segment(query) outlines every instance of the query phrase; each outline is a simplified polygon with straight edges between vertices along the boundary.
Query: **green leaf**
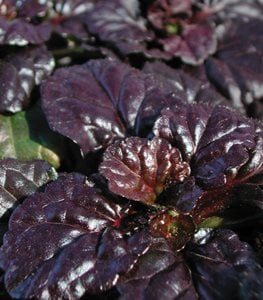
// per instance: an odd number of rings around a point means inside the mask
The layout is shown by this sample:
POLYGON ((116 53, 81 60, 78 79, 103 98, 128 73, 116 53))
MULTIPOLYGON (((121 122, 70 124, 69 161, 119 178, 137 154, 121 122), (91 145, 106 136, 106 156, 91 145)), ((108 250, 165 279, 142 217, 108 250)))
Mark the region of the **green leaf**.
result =
POLYGON ((11 116, 0 116, 0 159, 9 158, 15 158, 23 161, 27 161, 35 159, 41 159, 49 162, 54 168, 59 168, 61 159, 59 153, 59 140, 54 142, 54 134, 44 123, 43 117, 39 113, 39 108, 35 108, 28 112, 20 112, 11 116))
POLYGON ((223 224, 223 218, 217 217, 219 216, 212 216, 214 217, 210 217, 206 219, 201 223, 198 226, 198 228, 216 228, 223 224))

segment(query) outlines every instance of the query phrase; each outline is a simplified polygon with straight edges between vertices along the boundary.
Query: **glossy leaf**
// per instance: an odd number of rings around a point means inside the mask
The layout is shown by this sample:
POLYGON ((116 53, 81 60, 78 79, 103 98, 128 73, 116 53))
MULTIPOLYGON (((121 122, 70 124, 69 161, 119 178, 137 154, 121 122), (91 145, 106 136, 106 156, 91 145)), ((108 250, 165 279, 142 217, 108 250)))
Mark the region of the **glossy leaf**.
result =
MULTIPOLYGON (((263 24, 262 20, 254 20, 244 21, 234 19, 230 25, 226 24, 224 28, 226 32, 221 41, 219 49, 214 57, 209 58, 206 65, 207 74, 209 78, 221 92, 224 95, 232 100, 234 106, 239 107, 243 105, 246 107, 254 107, 261 101, 263 94, 262 84, 263 82, 263 76, 262 71, 263 65, 262 61, 263 45, 262 30, 263 24)), ((263 112, 259 110, 254 112, 256 116, 260 116, 263 112)))
POLYGON ((56 71, 53 76, 49 77, 42 86, 42 105, 50 126, 54 130, 68 137, 79 144, 84 154, 93 151, 105 148, 117 138, 122 138, 134 131, 136 135, 140 132, 147 134, 156 118, 163 107, 175 103, 183 103, 176 95, 174 85, 162 79, 158 78, 153 74, 144 74, 116 60, 110 59, 104 60, 93 60, 84 65, 66 68, 62 68, 56 71))
MULTIPOLYGON (((165 64, 160 62, 154 62, 152 63, 146 62, 143 69, 144 73, 154 73, 160 81, 165 81, 170 83, 174 88, 174 93, 176 97, 182 100, 186 103, 193 103, 193 102, 210 104, 211 106, 219 104, 227 105, 230 103, 221 94, 217 92, 215 88, 205 76, 201 77, 200 74, 194 74, 192 75, 188 68, 182 69, 176 69, 172 68, 165 64)), ((197 68, 193 69, 196 70, 197 68)))
POLYGON ((180 152, 176 148, 172 148, 168 142, 160 139, 154 139, 151 141, 134 137, 121 141, 109 146, 104 155, 103 161, 100 167, 100 173, 104 175, 108 180, 110 190, 117 194, 130 199, 143 202, 147 204, 153 204, 158 196, 165 188, 169 184, 183 181, 190 173, 190 169, 188 164, 182 161, 180 152))
POLYGON ((5 159, 0 161, 0 179, 1 177, 0 186, 0 218, 8 211, 18 204, 18 201, 32 194, 40 187, 50 181, 56 179, 57 175, 55 171, 47 162, 38 160, 31 161, 27 162, 23 162, 12 159, 5 159))
POLYGON ((92 294, 109 289, 117 282, 120 274, 125 274, 133 265, 141 254, 145 252, 150 242, 143 231, 125 239, 120 231, 110 227, 118 217, 120 209, 118 205, 111 203, 96 190, 82 183, 84 178, 69 175, 63 177, 49 185, 44 193, 39 193, 26 199, 20 207, 13 213, 9 226, 9 230, 4 239, 4 244, 1 250, 1 264, 5 271, 5 284, 12 297, 23 298, 56 298, 65 297, 78 300, 85 292, 92 294), (41 247, 36 248, 29 245, 39 245, 40 242, 41 247))
POLYGON ((137 52, 142 52, 146 50, 145 41, 150 40, 152 36, 152 33, 148 31, 145 25, 145 20, 140 16, 139 3, 137 0, 130 0, 129 2, 121 0, 116 0, 112 1, 99 1, 89 13, 86 21, 89 31, 99 36, 101 40, 112 43, 114 47, 117 47, 122 53, 127 54, 137 52))
POLYGON ((28 104, 30 95, 35 85, 39 85, 43 79, 49 75, 55 66, 54 60, 50 52, 43 46, 23 50, 7 56, 0 64, 0 84, 1 88, 0 95, 0 111, 16 112, 20 111, 28 104))
POLYGON ((181 298, 190 299, 198 299, 191 277, 191 274, 183 259, 182 255, 171 250, 171 249, 164 240, 159 238, 154 241, 146 253, 141 256, 135 266, 124 278, 117 286, 118 290, 121 294, 120 299, 123 299, 127 300, 135 298, 139 300, 152 299, 159 299, 164 297, 166 299, 177 299, 181 298))
POLYGON ((195 285, 199 294, 202 299, 223 299, 232 298, 234 294, 236 299, 259 299, 263 296, 262 283, 262 270, 252 250, 247 243, 241 242, 236 234, 229 230, 218 230, 207 235, 200 239, 197 244, 192 246, 188 252, 187 257, 191 263, 193 268, 193 276, 195 281, 195 285))
POLYGON ((213 108, 209 106, 195 105, 190 105, 183 107, 175 107, 164 110, 161 118, 157 120, 154 131, 158 136, 168 139, 171 143, 176 145, 180 150, 185 160, 191 161, 192 173, 201 184, 209 189, 222 186, 230 183, 234 180, 244 180, 248 177, 260 172, 263 164, 262 153, 263 146, 262 141, 262 126, 225 107, 217 107, 213 108))

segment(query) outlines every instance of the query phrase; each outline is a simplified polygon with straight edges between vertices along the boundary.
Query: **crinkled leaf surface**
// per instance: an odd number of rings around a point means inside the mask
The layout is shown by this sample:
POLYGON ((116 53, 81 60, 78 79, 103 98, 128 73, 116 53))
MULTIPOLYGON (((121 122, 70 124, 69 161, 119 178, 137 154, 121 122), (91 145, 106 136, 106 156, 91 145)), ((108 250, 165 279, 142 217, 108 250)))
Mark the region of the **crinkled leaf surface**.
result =
POLYGON ((167 299, 193 299, 198 299, 191 277, 191 273, 186 264, 182 255, 173 251, 166 242, 165 239, 156 239, 151 245, 146 253, 140 257, 134 268, 125 276, 117 286, 118 290, 121 294, 120 299, 133 299, 135 298, 139 300, 154 299, 158 299, 162 298, 167 299))
POLYGON ((201 184, 209 189, 231 183, 234 179, 243 180, 257 173, 261 172, 263 163, 262 152, 263 148, 262 135, 262 125, 258 123, 246 118, 232 110, 222 106, 213 107, 201 105, 187 105, 184 107, 177 106, 164 110, 162 116, 156 122, 154 131, 159 136, 168 140, 179 148, 184 159, 191 162, 192 173, 201 184))
POLYGON ((6 288, 13 297, 22 298, 57 298, 64 297, 74 299, 80 298, 85 292, 92 294, 109 289, 116 283, 120 274, 124 274, 131 268, 138 258, 149 246, 149 239, 143 231, 125 239, 120 231, 110 227, 119 216, 120 206, 110 202, 95 189, 85 184, 83 177, 67 175, 48 185, 45 193, 38 193, 26 199, 20 207, 15 210, 9 224, 9 230, 4 239, 4 244, 1 250, 1 263, 5 272, 5 280, 6 288))
POLYGON ((0 150, 0 155, 1 159, 8 158, 15 158, 24 161, 29 161, 33 159, 42 159, 47 161, 56 168, 60 165, 60 156, 61 152, 56 144, 52 144, 52 138, 54 142, 54 135, 48 128, 43 125, 39 126, 39 114, 35 114, 34 110, 28 113, 20 112, 11 116, 0 116, 0 133, 1 137, 0 150), (33 121, 38 119, 38 123, 33 121))
POLYGON ((153 74, 144 74, 116 60, 110 59, 103 60, 93 60, 84 65, 62 68, 56 71, 53 76, 49 77, 42 85, 42 105, 50 126, 54 130, 70 138, 79 144, 84 154, 99 149, 104 148, 116 138, 122 138, 126 135, 133 133, 137 134, 144 131, 144 128, 151 127, 162 108, 177 103, 182 103, 182 100, 176 96, 174 84, 166 81, 153 74))
POLYGON ((5 57, 3 61, 0 64, 0 111, 16 112, 20 111, 28 103, 31 92, 35 85, 40 84, 43 79, 51 73, 55 65, 54 59, 49 51, 43 46, 23 50, 5 57))
POLYGON ((149 204, 153 204, 158 196, 165 188, 168 183, 172 183, 183 181, 190 173, 190 169, 188 164, 182 161, 180 152, 174 148, 165 140, 155 138, 152 141, 136 137, 132 137, 123 141, 115 143, 107 148, 100 166, 100 173, 104 175, 109 181, 109 187, 111 191, 124 197, 149 204))
POLYGON ((22 162, 14 159, 5 159, 0 161, 0 217, 2 217, 6 212, 14 207, 17 203, 21 199, 32 194, 40 187, 50 181, 56 179, 57 175, 56 172, 47 162, 39 160, 35 160, 26 162, 22 162))
POLYGON ((263 37, 263 30, 262 32, 263 24, 262 20, 254 19, 248 21, 244 21, 239 19, 235 19, 229 24, 225 25, 225 30, 226 32, 220 42, 219 48, 214 57, 209 58, 206 64, 206 68, 208 77, 215 85, 222 94, 231 99, 235 107, 241 107, 243 104, 246 107, 257 107, 258 110, 254 112, 255 116, 263 115, 258 104, 262 103, 263 91, 262 87, 263 79, 263 37))
POLYGON ((152 33, 146 28, 144 19, 140 16, 139 3, 137 0, 133 0, 127 1, 121 0, 103 1, 99 1, 89 13, 86 21, 89 31, 99 36, 102 41, 106 41, 112 43, 114 47, 117 47, 122 53, 127 54, 135 52, 143 52, 146 48, 144 43, 152 37, 152 33))
POLYGON ((192 268, 195 285, 199 294, 202 299, 231 299, 235 294, 235 299, 260 299, 263 295, 262 282, 263 276, 263 271, 257 260, 253 251, 248 244, 241 242, 236 234, 229 230, 217 230, 203 237, 195 244, 190 247, 187 252, 187 258, 192 268))
POLYGON ((192 75, 187 68, 186 70, 180 69, 174 69, 163 63, 159 62, 154 62, 152 63, 146 62, 142 70, 146 73, 154 73, 161 82, 161 80, 167 81, 174 86, 174 92, 177 98, 179 98, 186 103, 190 103, 194 102, 201 103, 209 103, 210 105, 214 105, 221 104, 228 105, 228 101, 219 93, 216 90, 213 86, 205 76, 201 77, 198 73, 197 77, 196 74, 192 75))

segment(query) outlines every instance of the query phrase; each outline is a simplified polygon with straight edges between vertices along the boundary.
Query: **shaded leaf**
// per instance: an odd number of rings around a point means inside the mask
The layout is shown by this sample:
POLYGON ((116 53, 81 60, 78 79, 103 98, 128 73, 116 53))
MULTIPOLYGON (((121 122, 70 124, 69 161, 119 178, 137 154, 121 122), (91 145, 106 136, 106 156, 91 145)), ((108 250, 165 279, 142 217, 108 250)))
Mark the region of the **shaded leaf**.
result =
POLYGON ((86 21, 89 31, 99 36, 100 40, 110 42, 122 52, 120 53, 127 54, 137 52, 142 52, 146 50, 145 41, 150 40, 152 36, 152 33, 148 31, 145 25, 145 20, 140 16, 139 3, 137 0, 130 0, 129 2, 121 0, 115 0, 113 1, 99 1, 89 13, 86 21))
POLYGON ((0 186, 0 218, 9 210, 14 208, 18 201, 32 194, 40 187, 50 181, 56 179, 57 175, 54 169, 46 162, 38 160, 31 161, 27 162, 23 162, 12 159, 5 159, 0 161, 0 179, 1 177, 0 186))
POLYGON ((235 19, 232 22, 224 24, 225 33, 220 41, 219 48, 214 57, 209 58, 206 63, 206 69, 208 77, 221 93, 232 101, 235 107, 240 107, 243 105, 248 108, 257 106, 259 110, 255 111, 255 116, 259 116, 262 115, 262 110, 260 110, 260 102, 263 96, 263 91, 262 87, 263 79, 263 55, 262 57, 263 49, 262 27, 263 23, 262 20, 254 19, 243 20, 235 19))
MULTIPOLYGON (((228 105, 227 99, 223 97, 220 93, 218 93, 214 87, 206 77, 201 77, 200 74, 191 74, 187 68, 183 69, 174 69, 167 65, 163 63, 159 62, 154 62, 152 63, 146 62, 142 70, 146 73, 154 73, 161 82, 163 80, 170 83, 174 88, 174 94, 186 103, 191 103, 195 102, 200 103, 209 103, 210 105, 214 105, 221 104, 228 105)), ((197 68, 193 69, 196 70, 197 68)))
POLYGON ((67 0, 65 1, 62 0, 58 1, 51 1, 50 6, 53 8, 49 8, 49 13, 51 17, 49 21, 51 22, 52 30, 60 34, 64 37, 74 37, 83 41, 90 39, 90 34, 87 29, 85 23, 87 16, 87 12, 93 8, 95 0, 76 0, 78 1, 67 0))
POLYGON ((195 291, 191 277, 191 273, 185 263, 182 255, 171 250, 171 249, 164 240, 159 238, 154 240, 154 241, 146 253, 141 256, 134 267, 117 286, 118 290, 121 294, 120 299, 124 299, 127 300, 135 298, 139 300, 154 299, 159 299, 164 297, 166 299, 197 299, 198 297, 195 291))
POLYGON ((236 234, 229 230, 216 230, 200 239, 197 244, 191 246, 187 253, 187 258, 192 265, 193 277, 195 281, 195 285, 199 294, 202 299, 229 299, 227 298, 236 299, 259 299, 263 296, 262 283, 262 269, 258 263, 256 258, 252 250, 248 244, 241 242, 236 234))

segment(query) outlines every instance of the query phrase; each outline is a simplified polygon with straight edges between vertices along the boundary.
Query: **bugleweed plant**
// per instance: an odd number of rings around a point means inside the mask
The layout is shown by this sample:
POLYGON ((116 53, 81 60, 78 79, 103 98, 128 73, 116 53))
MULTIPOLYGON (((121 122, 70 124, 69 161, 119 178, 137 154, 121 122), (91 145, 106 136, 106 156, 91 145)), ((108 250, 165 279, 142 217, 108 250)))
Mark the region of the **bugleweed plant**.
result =
POLYGON ((0 289, 0 299, 117 299, 128 300, 181 299, 263 299, 262 245, 263 171, 263 125, 262 121, 263 81, 263 1, 211 0, 126 0, 42 0, 0 0, 0 289))

